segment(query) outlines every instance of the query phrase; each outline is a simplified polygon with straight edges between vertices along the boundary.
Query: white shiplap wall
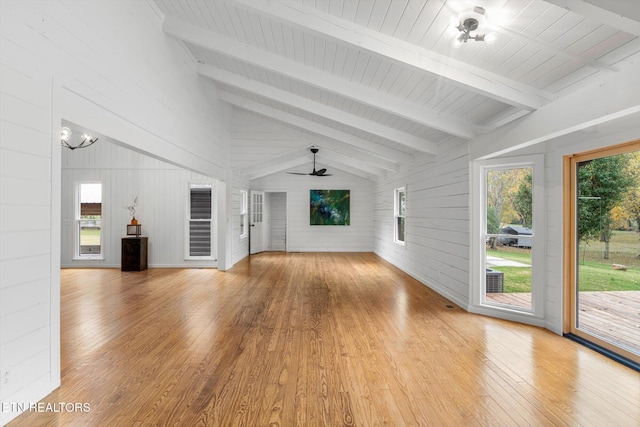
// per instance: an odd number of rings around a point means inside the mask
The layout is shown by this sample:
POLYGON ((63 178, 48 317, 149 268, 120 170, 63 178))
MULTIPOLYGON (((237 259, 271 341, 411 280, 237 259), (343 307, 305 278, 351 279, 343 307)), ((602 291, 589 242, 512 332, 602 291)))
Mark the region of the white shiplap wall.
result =
POLYGON ((467 308, 469 293, 469 167, 468 146, 467 142, 449 142, 439 147, 440 151, 436 158, 420 157, 411 165, 403 167, 400 172, 377 184, 375 188, 374 252, 462 307, 467 308), (406 245, 402 246, 393 242, 393 214, 394 188, 406 187, 406 245))
MULTIPOLYGON (((58 386, 60 381, 59 292, 61 189, 60 147, 57 141, 62 118, 214 178, 223 179, 229 162, 228 156, 230 108, 215 101, 215 88, 194 74, 191 58, 180 44, 163 34, 160 17, 152 3, 144 1, 125 2, 17 1, 3 0, 0 4, 0 217, 0 398, 3 402, 36 402, 58 386)), ((0 425, 18 415, 13 412, 0 412, 0 425)))
MULTIPOLYGON (((34 55, 23 53, 20 63, 8 65, 4 56, 17 48, 2 37, 0 41, 0 86, 0 349, 0 402, 40 399, 58 384, 59 370, 50 364, 55 348, 49 340, 57 335, 49 317, 55 313, 49 311, 57 301, 51 291, 56 285, 51 266, 52 252, 52 182, 55 178, 52 174, 51 162, 57 155, 51 148, 51 88, 46 79, 46 72, 40 68, 34 55)), ((12 418, 11 414, 0 410, 0 426, 12 418)), ((0 2, 2 21, 0 28, 4 37, 5 5, 0 2)))
MULTIPOLYGON (((287 227, 287 251, 373 251, 373 182, 326 165, 318 164, 317 168, 326 167, 333 176, 321 177, 292 175, 281 172, 250 181, 250 189, 286 193, 287 209, 286 215, 287 227), (309 226, 309 193, 310 189, 351 189, 351 226, 309 226)), ((279 156, 286 152, 315 144, 322 150, 322 137, 312 136, 302 130, 271 119, 238 109, 234 109, 232 127, 232 164, 234 169, 248 168, 252 165, 268 164, 270 158, 279 156)), ((309 160, 309 165, 295 168, 296 171, 310 171, 312 166, 309 160)), ((273 206, 277 213, 278 206, 273 206)))
MULTIPOLYGON (((62 190, 61 267, 92 267, 119 268, 121 264, 121 238, 125 236, 126 226, 130 219, 128 211, 122 207, 132 204, 135 197, 139 197, 135 215, 142 225, 142 235, 149 238, 148 257, 149 267, 215 267, 217 262, 185 260, 185 251, 188 191, 188 183, 212 183, 215 198, 215 181, 208 177, 161 161, 101 139, 89 148, 78 150, 62 150, 62 190), (99 182, 103 184, 103 260, 74 260, 74 232, 75 192, 76 182, 99 182)), ((214 231, 213 254, 215 258, 217 236, 214 231)))
POLYGON ((257 190, 280 192, 286 193, 287 207, 287 250, 291 252, 360 252, 371 252, 373 248, 373 182, 338 171, 332 171, 334 175, 322 178, 310 176, 289 175, 283 172, 275 174, 259 179, 250 182, 251 188, 257 190), (350 198, 351 226, 310 226, 310 189, 321 189, 350 190, 350 198))

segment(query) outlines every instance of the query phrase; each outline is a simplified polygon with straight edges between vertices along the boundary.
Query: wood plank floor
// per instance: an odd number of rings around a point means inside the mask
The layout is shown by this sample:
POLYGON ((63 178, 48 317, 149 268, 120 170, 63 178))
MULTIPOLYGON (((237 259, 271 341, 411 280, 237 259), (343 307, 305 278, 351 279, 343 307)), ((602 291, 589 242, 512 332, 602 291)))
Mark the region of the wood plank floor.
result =
MULTIPOLYGON (((594 335, 637 354, 640 354, 640 291, 610 291, 606 292, 579 292, 579 329, 589 334, 594 335)), ((506 304, 527 307, 531 307, 531 293, 488 293, 486 300, 506 304)))
POLYGON ((371 253, 264 253, 244 260, 227 273, 204 269, 153 269, 141 272, 102 270, 62 270, 62 386, 43 401, 89 403, 91 412, 24 413, 8 426, 206 426, 331 426, 346 425, 507 426, 528 425, 638 426, 640 415, 640 374, 569 340, 542 329, 467 313, 371 253))

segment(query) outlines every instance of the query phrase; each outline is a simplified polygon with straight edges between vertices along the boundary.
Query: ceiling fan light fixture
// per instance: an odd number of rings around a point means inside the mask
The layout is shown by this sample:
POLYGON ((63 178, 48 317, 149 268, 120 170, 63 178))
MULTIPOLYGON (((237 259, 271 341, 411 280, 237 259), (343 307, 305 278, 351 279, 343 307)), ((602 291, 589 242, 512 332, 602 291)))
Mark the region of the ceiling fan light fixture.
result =
POLYGON ((489 44, 493 43, 497 38, 497 33, 493 32, 485 34, 471 34, 472 32, 481 31, 483 30, 486 19, 486 9, 477 6, 463 11, 457 17, 453 17, 450 21, 451 23, 459 32, 452 41, 452 45, 455 49, 459 47, 464 43, 466 43, 470 40, 479 41, 483 41, 489 44))

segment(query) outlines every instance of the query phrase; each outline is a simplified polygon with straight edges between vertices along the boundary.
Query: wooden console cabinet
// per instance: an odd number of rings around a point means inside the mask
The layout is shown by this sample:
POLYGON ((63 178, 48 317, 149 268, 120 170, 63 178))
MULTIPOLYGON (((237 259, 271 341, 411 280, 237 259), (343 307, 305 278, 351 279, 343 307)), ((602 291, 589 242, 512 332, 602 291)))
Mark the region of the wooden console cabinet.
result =
POLYGON ((148 237, 126 237, 122 239, 122 250, 121 271, 141 271, 147 269, 148 237))

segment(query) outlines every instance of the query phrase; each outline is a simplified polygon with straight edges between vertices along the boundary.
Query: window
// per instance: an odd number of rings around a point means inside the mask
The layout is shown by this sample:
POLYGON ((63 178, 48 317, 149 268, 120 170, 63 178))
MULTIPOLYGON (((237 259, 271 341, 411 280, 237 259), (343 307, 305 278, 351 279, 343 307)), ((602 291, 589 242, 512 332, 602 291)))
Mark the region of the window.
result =
POLYGON ((473 280, 471 301, 478 311, 499 316, 522 316, 515 320, 532 323, 531 316, 541 318, 543 314, 544 290, 544 205, 544 169, 542 156, 525 156, 518 158, 478 161, 474 165, 473 218, 473 280))
POLYGON ((102 231, 102 184, 94 182, 82 182, 77 184, 76 201, 76 234, 75 257, 78 259, 102 259, 102 245, 101 241, 102 231))
POLYGON ((394 190, 394 242, 404 245, 405 243, 405 223, 406 201, 406 192, 405 187, 401 187, 394 190))
POLYGON ((188 258, 210 258, 212 254, 212 186, 209 184, 190 184, 189 198, 188 227, 189 232, 188 249, 188 258))
POLYGON ((248 218, 247 214, 248 204, 248 195, 247 191, 241 190, 240 213, 240 238, 246 238, 248 235, 248 218))

